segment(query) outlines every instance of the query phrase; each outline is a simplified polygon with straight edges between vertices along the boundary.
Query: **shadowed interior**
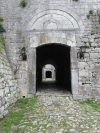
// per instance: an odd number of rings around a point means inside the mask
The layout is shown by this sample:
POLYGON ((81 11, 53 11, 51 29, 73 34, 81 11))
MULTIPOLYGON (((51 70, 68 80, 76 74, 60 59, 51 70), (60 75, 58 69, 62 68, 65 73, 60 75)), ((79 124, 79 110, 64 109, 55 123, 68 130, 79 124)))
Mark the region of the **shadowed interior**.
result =
POLYGON ((37 47, 36 52, 37 63, 36 64, 36 89, 37 87, 36 91, 44 89, 48 89, 49 88, 54 89, 67 90, 71 92, 71 79, 70 62, 70 47, 62 45, 63 44, 46 44, 48 45, 44 45, 37 47), (56 81, 54 82, 47 82, 43 83, 42 80, 42 67, 47 64, 51 64, 55 67, 56 71, 56 81))
POLYGON ((46 78, 52 78, 52 72, 51 71, 47 71, 46 74, 46 78))

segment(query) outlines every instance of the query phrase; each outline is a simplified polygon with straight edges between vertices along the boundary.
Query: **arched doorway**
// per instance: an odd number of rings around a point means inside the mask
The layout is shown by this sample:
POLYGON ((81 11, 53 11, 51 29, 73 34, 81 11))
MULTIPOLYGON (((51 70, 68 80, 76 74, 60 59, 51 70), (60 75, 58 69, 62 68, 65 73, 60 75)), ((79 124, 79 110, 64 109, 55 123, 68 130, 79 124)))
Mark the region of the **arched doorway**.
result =
MULTIPOLYGON (((66 90, 70 92, 71 92, 71 73, 70 56, 70 47, 59 44, 49 44, 47 45, 43 45, 36 48, 36 57, 37 61, 36 66, 36 86, 37 90, 35 91, 38 91, 38 87, 39 89, 40 85, 43 90, 44 84, 42 82, 42 69, 45 64, 53 64, 55 66, 56 70, 56 83, 53 85, 52 83, 52 87, 60 88, 58 89, 61 89, 66 90)), ((52 74, 50 71, 47 71, 46 74, 46 78, 50 78, 52 74)), ((47 87, 50 88, 49 83, 46 83, 47 87)))
POLYGON ((55 67, 51 64, 47 64, 43 66, 42 71, 42 82, 53 81, 57 80, 56 79, 56 72, 55 67))

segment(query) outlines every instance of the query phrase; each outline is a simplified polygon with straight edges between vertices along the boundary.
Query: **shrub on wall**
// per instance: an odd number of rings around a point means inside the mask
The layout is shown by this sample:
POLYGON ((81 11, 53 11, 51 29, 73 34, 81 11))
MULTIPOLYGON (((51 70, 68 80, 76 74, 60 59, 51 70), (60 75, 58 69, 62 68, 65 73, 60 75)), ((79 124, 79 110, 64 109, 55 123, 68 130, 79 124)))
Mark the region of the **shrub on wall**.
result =
POLYGON ((27 3, 28 2, 22 1, 21 4, 22 7, 26 7, 27 3))
POLYGON ((90 10, 89 13, 92 14, 93 14, 93 10, 90 10))
POLYGON ((0 22, 2 22, 4 20, 1 16, 0 18, 0 22))
POLYGON ((90 15, 87 15, 88 20, 90 17, 90 15))
POLYGON ((6 32, 1 23, 0 25, 0 33, 5 32, 6 32))
POLYGON ((77 2, 79 0, 72 0, 77 2))

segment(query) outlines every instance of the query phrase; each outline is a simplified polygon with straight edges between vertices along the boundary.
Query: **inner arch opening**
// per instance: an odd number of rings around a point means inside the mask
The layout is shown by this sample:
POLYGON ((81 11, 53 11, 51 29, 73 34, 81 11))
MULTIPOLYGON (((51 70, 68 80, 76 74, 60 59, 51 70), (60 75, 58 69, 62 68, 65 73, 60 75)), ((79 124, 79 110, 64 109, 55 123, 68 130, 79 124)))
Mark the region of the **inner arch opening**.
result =
MULTIPOLYGON (((36 59, 37 57, 36 62, 36 92, 39 91, 51 89, 52 90, 56 90, 54 89, 61 91, 66 91, 71 93, 71 78, 70 61, 70 47, 60 44, 56 44, 52 43, 54 44, 47 44, 37 47, 36 52, 36 59), (42 82, 43 74, 43 67, 48 64, 52 64, 55 68, 55 72, 56 78, 55 78, 56 80, 51 82, 47 81, 49 82, 42 82)), ((51 70, 49 70, 44 73, 45 76, 43 77, 48 78, 52 77, 52 72, 49 71, 51 70)))
POLYGON ((42 82, 55 81, 56 77, 56 73, 55 68, 52 64, 47 64, 43 66, 42 71, 42 82))

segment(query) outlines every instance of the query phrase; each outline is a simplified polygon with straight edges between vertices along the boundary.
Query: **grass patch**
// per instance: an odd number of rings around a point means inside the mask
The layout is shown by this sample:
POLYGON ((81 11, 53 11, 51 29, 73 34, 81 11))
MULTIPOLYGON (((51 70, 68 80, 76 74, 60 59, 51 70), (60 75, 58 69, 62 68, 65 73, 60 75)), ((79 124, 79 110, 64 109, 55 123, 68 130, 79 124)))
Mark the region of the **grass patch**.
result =
POLYGON ((11 126, 12 124, 16 125, 19 124, 19 123, 23 116, 23 111, 13 112, 14 111, 9 111, 9 114, 5 116, 3 120, 0 121, 0 131, 10 132, 9 131, 11 130, 11 126))
MULTIPOLYGON (((17 126, 20 122, 20 120, 25 119, 24 117, 23 119, 24 113, 31 111, 29 110, 31 109, 26 107, 32 106, 33 107, 36 102, 38 96, 34 96, 34 98, 18 99, 16 103, 9 106, 9 113, 6 115, 5 115, 3 119, 0 119, 0 131, 3 132, 9 132, 11 130, 11 126, 13 125, 17 126), (16 110, 17 108, 17 112, 16 110)), ((31 123, 28 124, 28 123, 23 124, 27 126, 31 125, 31 123)), ((27 117, 26 118, 27 120, 27 117)))
POLYGON ((29 99, 27 98, 23 99, 23 98, 19 99, 18 98, 17 103, 19 108, 23 108, 27 103, 28 105, 29 99))
POLYGON ((86 104, 92 107, 95 111, 100 112, 100 103, 97 102, 93 100, 89 100, 85 101, 77 101, 81 104, 86 104))

